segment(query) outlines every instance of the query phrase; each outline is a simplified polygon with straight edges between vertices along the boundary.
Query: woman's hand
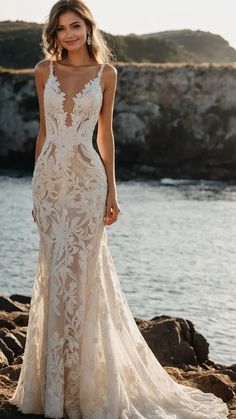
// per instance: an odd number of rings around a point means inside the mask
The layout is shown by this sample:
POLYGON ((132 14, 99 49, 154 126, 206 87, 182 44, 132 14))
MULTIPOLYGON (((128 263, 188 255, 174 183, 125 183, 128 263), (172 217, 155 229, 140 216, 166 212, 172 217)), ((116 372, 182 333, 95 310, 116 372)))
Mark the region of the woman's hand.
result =
POLYGON ((117 219, 120 212, 120 208, 116 198, 116 196, 114 193, 110 192, 111 193, 108 192, 106 203, 106 208, 104 218, 104 224, 106 225, 110 225, 114 223, 117 219))

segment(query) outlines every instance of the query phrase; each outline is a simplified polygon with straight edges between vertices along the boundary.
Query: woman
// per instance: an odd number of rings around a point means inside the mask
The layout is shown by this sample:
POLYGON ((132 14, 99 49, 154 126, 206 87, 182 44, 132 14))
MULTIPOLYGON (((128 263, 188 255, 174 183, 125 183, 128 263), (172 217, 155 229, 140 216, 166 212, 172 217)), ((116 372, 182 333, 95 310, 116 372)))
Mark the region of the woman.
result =
POLYGON ((52 8, 44 34, 44 48, 51 58, 40 61, 34 69, 40 109, 40 126, 36 148, 36 162, 32 181, 34 206, 33 213, 40 234, 40 245, 38 265, 33 291, 23 365, 16 390, 10 401, 24 413, 44 414, 48 418, 88 419, 173 418, 189 419, 193 418, 218 419, 227 418, 228 409, 222 400, 209 393, 178 384, 165 371, 147 345, 135 322, 119 283, 107 243, 106 225, 110 225, 117 220, 120 210, 117 199, 114 169, 114 141, 112 129, 113 108, 117 77, 116 70, 109 61, 109 51, 87 6, 80 0, 60 0, 52 8), (92 136, 98 120, 97 142, 100 155, 93 149, 92 136))

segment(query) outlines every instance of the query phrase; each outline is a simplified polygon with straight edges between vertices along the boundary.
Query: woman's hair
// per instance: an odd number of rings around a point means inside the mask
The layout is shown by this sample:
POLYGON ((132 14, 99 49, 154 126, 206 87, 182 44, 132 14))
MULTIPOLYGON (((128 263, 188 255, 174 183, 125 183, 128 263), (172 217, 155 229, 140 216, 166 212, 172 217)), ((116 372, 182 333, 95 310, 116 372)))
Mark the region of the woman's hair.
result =
POLYGON ((56 30, 58 22, 58 17, 62 14, 68 11, 71 11, 75 13, 84 20, 85 24, 89 27, 92 39, 92 43, 89 45, 86 43, 90 57, 95 59, 98 63, 111 62, 114 57, 102 34, 98 28, 95 20, 90 10, 84 2, 80 0, 59 0, 52 7, 47 20, 45 24, 42 36, 42 46, 45 58, 56 57, 57 60, 64 59, 67 55, 67 50, 61 47, 57 40, 56 34, 56 30))

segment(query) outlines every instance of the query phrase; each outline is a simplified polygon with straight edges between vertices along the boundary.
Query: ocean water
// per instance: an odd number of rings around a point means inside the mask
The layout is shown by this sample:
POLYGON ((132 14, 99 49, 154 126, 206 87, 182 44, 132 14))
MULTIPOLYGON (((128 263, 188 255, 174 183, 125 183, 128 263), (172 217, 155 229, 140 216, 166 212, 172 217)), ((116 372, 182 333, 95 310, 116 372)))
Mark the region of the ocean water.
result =
MULTIPOLYGON (((157 315, 173 315, 191 320, 200 332, 204 334, 210 344, 210 359, 229 365, 235 363, 236 327, 236 184, 222 182, 161 179, 161 181, 139 181, 117 182, 118 200, 122 211, 117 222, 108 227, 108 242, 120 281, 133 315, 140 318, 149 319, 157 315)), ((31 295, 36 269, 38 250, 38 232, 31 215, 32 204, 31 177, 15 173, 5 174, 0 177, 0 293, 7 295, 18 293, 31 295)))

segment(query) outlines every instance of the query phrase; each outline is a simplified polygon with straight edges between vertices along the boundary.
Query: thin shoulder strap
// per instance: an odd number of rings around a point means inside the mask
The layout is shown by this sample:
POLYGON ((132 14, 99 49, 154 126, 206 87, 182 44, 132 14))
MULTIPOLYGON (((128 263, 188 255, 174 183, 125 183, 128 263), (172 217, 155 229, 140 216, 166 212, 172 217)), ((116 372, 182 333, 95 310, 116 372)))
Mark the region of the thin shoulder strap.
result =
POLYGON ((103 63, 100 68, 98 72, 98 79, 100 82, 102 74, 105 64, 106 63, 103 63))
POLYGON ((54 66, 53 60, 49 60, 49 63, 50 75, 53 75, 53 64, 54 66))

